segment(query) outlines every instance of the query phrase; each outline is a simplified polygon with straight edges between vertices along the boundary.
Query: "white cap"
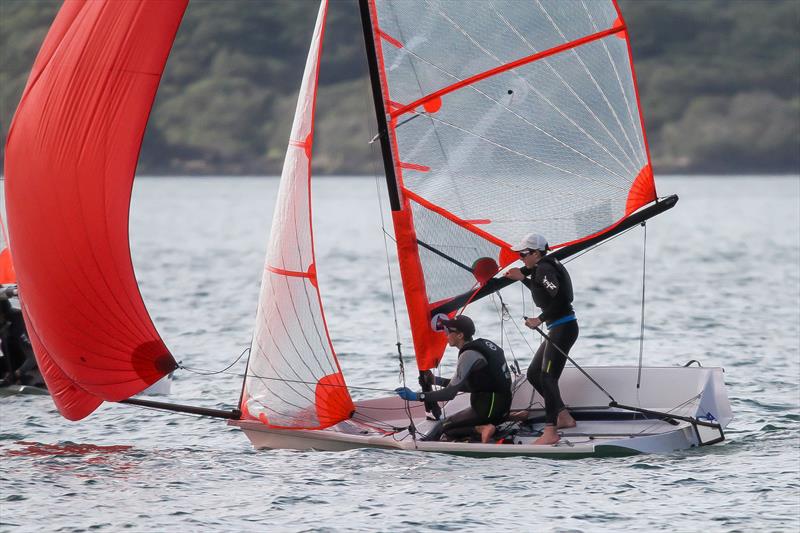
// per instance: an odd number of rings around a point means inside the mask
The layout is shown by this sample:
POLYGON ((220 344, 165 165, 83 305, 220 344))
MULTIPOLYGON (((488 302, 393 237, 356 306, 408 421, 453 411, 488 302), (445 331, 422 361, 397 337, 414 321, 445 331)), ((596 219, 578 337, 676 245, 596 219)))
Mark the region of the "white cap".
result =
POLYGON ((546 250, 548 246, 548 243, 544 236, 536 233, 527 234, 520 243, 510 249, 513 251, 520 251, 528 249, 535 250, 546 250))

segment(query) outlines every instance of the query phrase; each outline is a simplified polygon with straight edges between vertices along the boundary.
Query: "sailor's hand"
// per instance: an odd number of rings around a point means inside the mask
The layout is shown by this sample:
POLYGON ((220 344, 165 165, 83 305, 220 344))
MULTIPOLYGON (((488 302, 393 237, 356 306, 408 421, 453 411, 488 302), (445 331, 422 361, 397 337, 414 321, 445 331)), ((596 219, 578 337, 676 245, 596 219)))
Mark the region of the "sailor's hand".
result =
POLYGON ((542 322, 539 318, 535 317, 525 318, 525 325, 531 329, 534 329, 538 327, 542 324, 542 322))
POLYGON ((422 387, 424 391, 426 387, 430 387, 434 384, 435 380, 433 373, 430 369, 420 373, 419 379, 419 383, 421 387, 422 387))
POLYGON ((520 268, 510 268, 504 275, 504 277, 517 281, 519 281, 525 278, 520 268))
POLYGON ((401 387, 394 390, 403 400, 410 401, 417 401, 418 397, 418 394, 406 387, 401 387))

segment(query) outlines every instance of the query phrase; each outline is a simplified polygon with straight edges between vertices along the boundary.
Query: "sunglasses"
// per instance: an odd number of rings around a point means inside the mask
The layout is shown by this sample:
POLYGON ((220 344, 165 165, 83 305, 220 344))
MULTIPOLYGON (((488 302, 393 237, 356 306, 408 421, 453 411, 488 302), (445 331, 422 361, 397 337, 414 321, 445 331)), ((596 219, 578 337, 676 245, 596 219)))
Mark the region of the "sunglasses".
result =
POLYGON ((519 251, 519 256, 524 259, 526 257, 533 254, 534 253, 538 251, 536 250, 525 250, 520 252, 519 251))

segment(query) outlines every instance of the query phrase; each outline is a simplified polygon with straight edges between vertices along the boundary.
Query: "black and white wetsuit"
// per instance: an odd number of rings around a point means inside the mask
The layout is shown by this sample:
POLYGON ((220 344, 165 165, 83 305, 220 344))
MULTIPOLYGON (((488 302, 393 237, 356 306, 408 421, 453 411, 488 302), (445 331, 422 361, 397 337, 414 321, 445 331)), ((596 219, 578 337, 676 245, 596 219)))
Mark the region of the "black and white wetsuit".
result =
POLYGON ((436 425, 433 430, 422 440, 439 440, 443 432, 450 439, 469 436, 475 432, 475 426, 491 423, 498 424, 506 417, 511 404, 512 397, 510 372, 502 348, 484 338, 467 342, 461 349, 455 374, 451 379, 437 379, 437 384, 444 387, 439 390, 422 394, 419 400, 432 401, 449 401, 456 397, 458 392, 470 392, 470 407, 447 417, 436 425))
POLYGON ((542 310, 538 318, 547 325, 549 338, 553 342, 545 341, 540 345, 527 371, 527 378, 544 399, 547 424, 556 424, 558 413, 565 407, 561 397, 558 382, 567 360, 561 351, 567 354, 576 341, 579 334, 579 328, 572 304, 573 298, 573 289, 571 279, 565 267, 557 259, 545 255, 532 270, 524 267, 520 270, 527 278, 521 281, 530 289, 535 305, 542 310))

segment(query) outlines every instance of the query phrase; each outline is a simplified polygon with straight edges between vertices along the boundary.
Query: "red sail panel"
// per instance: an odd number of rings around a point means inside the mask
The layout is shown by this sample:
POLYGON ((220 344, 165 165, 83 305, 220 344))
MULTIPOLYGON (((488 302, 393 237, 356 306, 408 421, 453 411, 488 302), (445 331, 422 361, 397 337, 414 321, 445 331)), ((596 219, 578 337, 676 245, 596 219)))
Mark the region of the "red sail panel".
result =
POLYGON ((245 417, 258 420, 271 427, 283 429, 323 429, 349 418, 355 409, 343 377, 328 331, 317 280, 312 221, 311 187, 314 119, 319 73, 328 3, 323 0, 320 6, 300 90, 271 228, 241 409, 245 417))
POLYGON ((6 227, 2 216, 0 216, 0 285, 5 284, 17 284, 16 275, 13 266, 6 227))
POLYGON ((88 415, 102 400, 118 401, 139 393, 175 368, 176 363, 156 331, 139 292, 132 265, 128 236, 128 221, 132 184, 144 131, 163 69, 188 0, 143 0, 133 1, 67 0, 62 7, 41 48, 9 131, 5 158, 8 223, 20 293, 37 359, 60 412, 67 418, 78 419, 88 415))
MULTIPOLYGON (((406 303, 408 311, 418 370, 426 370, 437 367, 446 345, 446 336, 432 328, 429 316, 430 299, 427 292, 423 269, 420 260, 420 254, 410 201, 406 198, 402 200, 402 209, 393 213, 393 222, 400 269, 406 303)), ((403 45, 379 29, 375 0, 370 0, 369 5, 373 36, 379 65, 379 74, 385 109, 391 109, 396 105, 391 97, 382 48, 384 39, 397 48, 403 45)), ((397 120, 391 119, 388 129, 393 149, 392 155, 398 190, 403 191, 403 169, 413 168, 402 162, 398 154, 396 134, 397 120)), ((417 169, 426 168, 421 172, 426 172, 428 168, 415 165, 417 169)))
POLYGON ((488 272, 476 276, 472 264, 505 266, 515 258, 507 246, 533 231, 546 235, 553 247, 581 241, 609 230, 638 208, 656 198, 625 25, 614 0, 585 2, 496 0, 491 2, 467 0, 460 2, 370 0, 370 12, 383 98, 388 114, 389 137, 404 215, 395 214, 395 220, 411 217, 395 227, 400 251, 417 257, 400 259, 419 364, 424 369, 439 356, 430 357, 431 316, 415 317, 425 307, 471 290, 488 272))

